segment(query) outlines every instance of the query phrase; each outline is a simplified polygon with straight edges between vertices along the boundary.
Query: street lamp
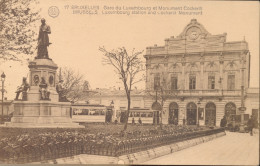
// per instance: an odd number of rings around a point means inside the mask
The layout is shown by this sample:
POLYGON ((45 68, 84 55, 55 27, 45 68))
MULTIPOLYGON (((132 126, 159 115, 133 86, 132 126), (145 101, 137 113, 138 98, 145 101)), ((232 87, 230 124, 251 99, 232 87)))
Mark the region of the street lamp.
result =
POLYGON ((200 103, 201 105, 200 101, 200 99, 197 104, 198 105, 197 114, 197 126, 199 126, 199 113, 200 103))
POLYGON ((6 75, 5 76, 4 71, 1 76, 2 86, 2 90, 1 88, 2 94, 2 122, 3 120, 3 107, 4 93, 4 83, 6 75))
POLYGON ((113 116, 113 119, 112 120, 113 120, 115 115, 117 115, 114 113, 114 101, 113 100, 111 101, 110 106, 111 107, 111 111, 109 116, 109 119, 108 120, 109 122, 111 122, 110 116, 112 118, 111 116, 113 116), (114 115, 114 116, 113 115, 114 115))

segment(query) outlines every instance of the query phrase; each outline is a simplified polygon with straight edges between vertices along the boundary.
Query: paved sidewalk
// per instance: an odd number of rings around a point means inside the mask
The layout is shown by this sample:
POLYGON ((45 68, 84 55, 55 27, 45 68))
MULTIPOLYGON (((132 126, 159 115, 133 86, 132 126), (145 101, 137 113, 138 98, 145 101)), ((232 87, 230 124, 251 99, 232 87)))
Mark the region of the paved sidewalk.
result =
POLYGON ((259 133, 258 133, 251 137, 249 133, 242 133, 226 132, 227 135, 205 143, 201 144, 164 156, 142 163, 143 164, 154 164, 180 165, 186 164, 187 165, 193 164, 194 165, 259 165, 259 133))

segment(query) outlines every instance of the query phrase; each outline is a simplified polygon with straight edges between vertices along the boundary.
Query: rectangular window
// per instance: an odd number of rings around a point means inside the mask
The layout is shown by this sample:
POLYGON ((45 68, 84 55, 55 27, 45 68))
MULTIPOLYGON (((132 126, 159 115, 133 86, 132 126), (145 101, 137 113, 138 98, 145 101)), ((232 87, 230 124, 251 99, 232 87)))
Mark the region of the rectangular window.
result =
POLYGON ((227 85, 227 89, 230 90, 234 90, 235 88, 235 75, 228 75, 228 79, 227 82, 228 80, 227 85))
POLYGON ((208 76, 208 89, 215 89, 215 76, 208 76))
POLYGON ((177 84, 178 80, 177 77, 173 76, 172 78, 171 76, 171 90, 176 90, 177 88, 177 84))
POLYGON ((189 89, 196 89, 196 76, 190 76, 189 79, 189 89))
POLYGON ((154 77, 154 90, 158 90, 158 89, 160 86, 160 77, 161 76, 157 75, 154 77))

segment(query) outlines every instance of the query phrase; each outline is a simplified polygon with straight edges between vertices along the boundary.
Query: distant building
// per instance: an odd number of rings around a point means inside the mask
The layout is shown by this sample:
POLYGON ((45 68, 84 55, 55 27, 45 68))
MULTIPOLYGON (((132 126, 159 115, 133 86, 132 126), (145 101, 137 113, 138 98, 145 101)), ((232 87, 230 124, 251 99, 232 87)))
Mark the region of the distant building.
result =
POLYGON ((246 109, 246 113, 254 116, 259 120, 259 109, 260 105, 259 100, 259 88, 248 88, 246 93, 245 102, 246 109))
MULTIPOLYGON (((145 56, 147 69, 146 72, 147 77, 146 82, 146 91, 154 94, 161 95, 161 90, 163 90, 163 96, 168 99, 164 102, 162 120, 163 124, 172 123, 176 123, 176 118, 179 124, 183 124, 183 119, 187 125, 194 125, 198 123, 202 125, 210 125, 219 126, 221 118, 225 115, 230 119, 232 115, 251 114, 251 109, 258 109, 250 100, 246 100, 246 103, 253 105, 245 110, 245 98, 251 99, 253 94, 249 88, 250 74, 250 53, 248 49, 248 43, 244 40, 230 42, 226 41, 226 33, 215 35, 209 33, 202 24, 198 23, 196 19, 192 19, 191 21, 177 37, 172 37, 165 39, 165 45, 159 46, 147 47, 145 56)), ((147 96, 144 103, 144 107, 151 107, 155 102, 154 98, 147 96)))
MULTIPOLYGON (((93 90, 91 95, 88 97, 86 97, 86 101, 87 99, 90 104, 99 104, 107 106, 109 106, 113 100, 114 106, 114 107, 116 110, 125 109, 127 108, 127 100, 126 95, 124 90, 114 89, 116 88, 111 88, 109 89, 99 89, 93 90)), ((145 92, 144 90, 140 90, 134 89, 131 93, 131 108, 144 108, 144 100, 145 92)))
MULTIPOLYGON (((3 115, 10 115, 14 110, 13 103, 12 105, 12 100, 10 100, 4 99, 3 104, 3 115)), ((1 111, 0 110, 0 115, 2 115, 2 100, 0 100, 0 109, 1 111)))

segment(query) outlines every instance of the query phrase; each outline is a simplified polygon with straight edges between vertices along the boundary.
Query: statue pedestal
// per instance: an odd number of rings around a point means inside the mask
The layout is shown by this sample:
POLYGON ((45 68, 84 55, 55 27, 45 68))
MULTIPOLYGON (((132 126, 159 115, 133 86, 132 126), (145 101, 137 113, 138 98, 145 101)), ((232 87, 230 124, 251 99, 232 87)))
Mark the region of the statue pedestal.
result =
POLYGON ((70 114, 70 109, 71 103, 67 102, 58 102, 46 101, 42 100, 37 102, 31 101, 15 101, 13 102, 14 106, 14 113, 12 118, 10 122, 5 123, 5 126, 8 127, 31 128, 84 128, 84 126, 81 126, 77 123, 73 123, 70 114))
POLYGON ((56 72, 57 66, 52 60, 48 59, 37 59, 29 63, 30 73, 30 89, 27 93, 27 101, 23 101, 17 100, 13 102, 14 106, 14 111, 12 119, 11 117, 11 122, 6 122, 5 125, 7 127, 30 128, 85 128, 77 123, 73 123, 71 117, 71 111, 70 113, 71 103, 69 102, 58 102, 59 98, 56 89, 56 72), (48 91, 50 92, 50 96, 48 100, 40 100, 41 97, 39 85, 40 83, 40 78, 44 78, 48 86, 48 91))

